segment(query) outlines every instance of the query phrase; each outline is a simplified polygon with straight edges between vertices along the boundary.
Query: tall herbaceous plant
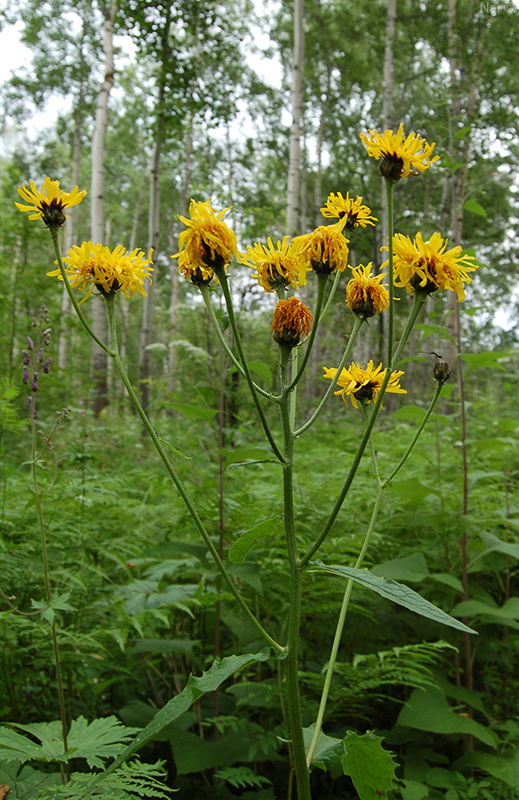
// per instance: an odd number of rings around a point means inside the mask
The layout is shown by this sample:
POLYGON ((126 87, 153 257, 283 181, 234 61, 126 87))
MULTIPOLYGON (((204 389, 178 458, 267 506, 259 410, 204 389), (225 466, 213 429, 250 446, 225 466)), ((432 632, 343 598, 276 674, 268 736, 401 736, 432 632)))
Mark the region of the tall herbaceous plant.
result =
MULTIPOLYGON (((356 583, 424 616, 462 630, 471 631, 404 585, 377 577, 362 567, 376 527, 386 488, 407 461, 449 377, 449 366, 437 356, 432 373, 437 385, 422 421, 411 437, 404 455, 386 475, 381 474, 374 442, 375 426, 386 392, 406 395, 405 373, 398 368, 412 330, 429 295, 446 289, 455 292, 459 301, 464 300, 464 284, 469 283, 477 263, 436 232, 425 242, 421 233, 393 232, 392 198, 395 185, 428 170, 439 157, 433 155, 434 146, 416 133, 405 136, 402 124, 397 131, 360 133, 369 156, 377 160, 386 185, 389 235, 382 274, 373 274, 372 264, 348 267, 350 231, 378 223, 361 199, 332 193, 321 211, 332 222, 291 240, 256 242, 240 253, 235 235, 224 219, 229 209, 215 210, 209 202, 190 201, 189 218, 179 217, 186 228, 179 236, 179 251, 173 256, 183 277, 198 288, 221 345, 248 385, 259 423, 282 481, 288 616, 285 639, 278 642, 258 611, 249 608, 197 509, 196 498, 187 492, 174 467, 175 449, 159 439, 132 386, 120 356, 116 319, 116 304, 138 293, 145 297, 147 283, 153 279, 152 253, 116 247, 113 251, 98 242, 82 242, 61 256, 58 231, 66 223, 66 209, 82 201, 85 191, 63 192, 58 183, 47 178, 40 190, 33 183, 18 190, 23 201, 16 206, 47 227, 54 243, 57 268, 47 273, 63 282, 84 329, 111 359, 166 470, 179 493, 235 602, 265 640, 266 648, 261 653, 232 656, 218 662, 200 679, 192 677, 181 694, 169 702, 97 780, 102 781, 203 693, 214 689, 242 665, 271 658, 281 659, 285 677, 288 717, 287 748, 300 800, 311 799, 311 766, 335 759, 350 776, 362 800, 385 797, 393 785, 396 764, 377 736, 347 732, 343 740, 326 737, 322 731, 328 696, 352 591, 356 583), (322 497, 321 515, 326 520, 307 549, 302 549, 295 520, 294 455, 301 437, 313 426, 327 403, 342 403, 342 412, 358 416, 359 436, 352 462, 344 464, 342 488, 337 496, 322 497), (316 722, 303 730, 298 665, 302 599, 307 574, 318 571, 345 585, 316 722), (272 336, 278 348, 279 381, 276 393, 267 392, 253 380, 248 360, 236 321, 228 270, 233 259, 248 267, 265 292, 278 296, 268 336, 272 336), (349 275, 345 300, 351 312, 352 325, 340 363, 324 367, 322 397, 307 420, 296 428, 296 398, 320 325, 335 294, 341 273, 349 275), (354 564, 326 564, 319 560, 319 550, 331 530, 348 495, 365 451, 372 462, 371 477, 375 485, 370 520, 354 564), (355 343, 365 323, 380 313, 387 315, 384 363, 358 363, 355 358, 355 343), (84 316, 81 304, 93 295, 100 295, 106 307, 109 341, 99 341, 84 316), (407 321, 399 341, 394 336, 394 287, 404 287, 412 297, 407 321), (213 305, 214 292, 222 293, 236 347, 230 349, 213 305), (308 281, 317 281, 316 305, 312 310, 293 294, 308 281), (278 409, 282 435, 271 427, 266 409, 270 403, 278 409)), ((261 520, 232 544, 242 560, 255 544, 261 520)), ((27 376, 34 392, 37 378, 27 376)))

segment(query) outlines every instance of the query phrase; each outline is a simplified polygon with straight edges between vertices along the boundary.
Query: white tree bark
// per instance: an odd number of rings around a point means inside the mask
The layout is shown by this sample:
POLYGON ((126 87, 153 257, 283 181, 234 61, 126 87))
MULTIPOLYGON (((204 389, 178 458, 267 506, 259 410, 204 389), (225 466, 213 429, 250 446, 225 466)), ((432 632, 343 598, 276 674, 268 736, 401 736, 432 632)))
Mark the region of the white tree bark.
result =
POLYGON ((303 108, 303 77, 304 55, 304 0, 294 0, 294 48, 292 65, 291 94, 292 123, 290 131, 290 139, 289 162, 287 194, 286 231, 289 236, 299 233, 300 213, 300 181, 301 159, 301 127, 303 108))
MULTIPOLYGON (((105 17, 103 43, 105 76, 98 97, 92 146, 91 163, 91 189, 90 193, 91 215, 91 238, 94 243, 103 243, 104 237, 104 154, 108 113, 108 101, 114 78, 114 61, 113 32, 116 7, 116 0, 111 0, 108 12, 105 17)), ((94 411, 98 415, 107 403, 107 379, 108 365, 106 353, 94 343, 92 357, 95 386, 94 411)), ((103 342, 107 340, 107 323, 104 303, 98 301, 92 303, 92 326, 95 333, 103 342)))

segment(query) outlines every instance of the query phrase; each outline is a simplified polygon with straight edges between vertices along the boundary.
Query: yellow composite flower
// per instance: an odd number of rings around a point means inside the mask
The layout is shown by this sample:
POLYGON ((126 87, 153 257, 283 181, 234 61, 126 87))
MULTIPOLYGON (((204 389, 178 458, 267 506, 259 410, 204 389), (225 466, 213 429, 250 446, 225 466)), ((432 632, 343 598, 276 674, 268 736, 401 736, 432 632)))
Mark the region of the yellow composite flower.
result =
POLYGON ((299 267, 299 285, 306 285, 306 272, 310 270, 323 274, 329 274, 337 270, 341 272, 346 268, 349 254, 348 246, 349 240, 344 237, 342 232, 347 222, 347 217, 345 216, 336 223, 328 226, 320 226, 311 233, 295 237, 292 242, 292 254, 297 258, 299 267))
POLYGON ((353 277, 348 283, 346 289, 346 302, 350 309, 356 314, 364 317, 365 319, 383 311, 389 307, 389 293, 385 285, 381 283, 387 273, 380 274, 374 277, 370 276, 373 264, 371 262, 365 267, 361 265, 355 268, 351 268, 353 273, 353 277))
POLYGON ((64 213, 64 209, 79 204, 86 195, 86 190, 79 191, 77 186, 70 192, 66 192, 60 189, 59 181, 45 177, 44 182, 40 190, 36 188, 35 182, 31 179, 28 190, 23 183, 18 190, 19 195, 29 206, 15 201, 17 208, 23 212, 32 212, 28 219, 33 220, 42 219, 47 227, 52 228, 62 227, 68 217, 64 213))
POLYGON ((349 197, 349 191, 345 199, 339 191, 337 194, 331 193, 328 197, 325 206, 320 209, 323 216, 329 218, 340 218, 347 217, 345 228, 350 231, 359 226, 364 228, 368 225, 375 225, 378 219, 371 215, 371 209, 367 206, 362 204, 362 197, 357 196, 355 200, 349 197))
POLYGON ((395 135, 392 130, 387 130, 382 134, 370 129, 367 133, 360 133, 360 137, 367 149, 368 155, 378 160, 382 159, 380 170, 383 176, 396 181, 402 178, 417 175, 429 168, 431 164, 439 160, 439 155, 431 158, 435 143, 431 145, 423 138, 419 134, 413 133, 404 138, 403 122, 395 135))
MULTIPOLYGON (((145 298, 144 282, 149 278, 151 282, 150 274, 153 270, 151 258, 152 250, 150 249, 147 259, 144 252, 137 248, 130 252, 121 245, 116 246, 113 252, 106 246, 89 241, 71 248, 63 259, 67 278, 72 287, 82 291, 89 291, 81 302, 85 301, 96 287, 103 294, 108 295, 120 289, 128 298, 138 292, 145 298)), ((62 279, 60 268, 46 274, 62 279)))
POLYGON ((288 299, 278 301, 274 313, 272 327, 274 340, 279 344, 285 344, 293 347, 297 345, 303 338, 309 334, 313 321, 313 317, 307 306, 301 301, 293 296, 288 299))
MULTIPOLYGON (((471 283, 472 279, 468 273, 475 271, 479 266, 471 255, 463 255, 461 245, 447 250, 448 240, 442 238, 441 233, 434 233, 428 242, 424 242, 421 232, 418 232, 414 240, 401 234, 395 234, 393 238, 393 257, 395 286, 405 287, 411 295, 417 289, 429 294, 437 290, 449 289, 455 292, 459 302, 465 298, 463 283, 471 283)), ((390 262, 386 261, 381 267, 385 267, 390 262)), ((381 249, 388 250, 387 246, 381 249)))
POLYGON ((266 240, 268 247, 258 242, 247 248, 247 253, 238 256, 238 261, 257 270, 253 275, 266 292, 272 292, 281 287, 285 288, 289 286, 296 288, 298 284, 298 266, 296 258, 292 254, 292 250, 289 244, 289 237, 285 236, 282 242, 278 241, 276 250, 270 237, 266 240))
MULTIPOLYGON (((349 369, 342 368, 337 384, 341 388, 333 394, 341 396, 346 404, 348 395, 353 406, 358 409, 358 400, 369 403, 376 400, 379 393, 387 371, 382 369, 382 363, 375 369, 371 359, 365 368, 353 362, 349 369)), ((408 393, 399 384, 399 378, 405 373, 401 371, 393 371, 386 388, 386 392, 399 393, 408 393)), ((333 380, 337 372, 337 368, 328 368, 324 367, 324 377, 328 379, 333 380)))
POLYGON ((195 278, 194 283, 206 282, 213 276, 207 271, 226 266, 237 251, 237 241, 234 232, 223 222, 223 218, 230 208, 220 211, 213 209, 209 199, 203 203, 191 199, 189 209, 191 220, 179 215, 179 219, 185 224, 187 229, 181 232, 179 236, 180 251, 171 257, 179 259, 178 266, 184 277, 195 278), (203 279, 199 280, 200 275, 203 279))

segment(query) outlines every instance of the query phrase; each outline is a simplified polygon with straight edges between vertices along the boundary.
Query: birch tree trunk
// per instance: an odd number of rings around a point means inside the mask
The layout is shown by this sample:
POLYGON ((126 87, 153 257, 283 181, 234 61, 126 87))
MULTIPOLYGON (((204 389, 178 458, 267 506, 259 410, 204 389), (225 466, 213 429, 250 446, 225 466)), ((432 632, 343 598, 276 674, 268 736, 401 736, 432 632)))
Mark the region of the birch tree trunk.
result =
POLYGON ((291 96, 292 122, 290 132, 289 166, 288 175, 286 223, 286 232, 289 236, 299 233, 300 207, 300 180, 301 158, 301 130, 303 99, 304 34, 304 0, 294 0, 294 48, 292 65, 291 96))
MULTIPOLYGON (((105 75, 98 97, 92 146, 92 169, 90 198, 91 206, 91 238, 94 243, 103 243, 104 237, 104 156, 108 111, 108 101, 114 78, 113 28, 116 9, 116 0, 111 0, 109 8, 105 16, 103 44, 105 75)), ((94 343, 92 357, 94 384, 94 412, 98 416, 108 402, 107 387, 108 362, 106 353, 94 343)), ((95 334, 104 342, 107 337, 107 323, 104 303, 99 301, 92 303, 92 327, 95 334)))

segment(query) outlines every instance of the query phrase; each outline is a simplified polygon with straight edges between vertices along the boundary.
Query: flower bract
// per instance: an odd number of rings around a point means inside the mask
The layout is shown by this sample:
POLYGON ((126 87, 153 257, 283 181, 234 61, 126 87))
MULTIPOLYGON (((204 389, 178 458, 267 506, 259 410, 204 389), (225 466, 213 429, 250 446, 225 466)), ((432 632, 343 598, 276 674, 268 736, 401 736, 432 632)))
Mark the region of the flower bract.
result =
POLYGON ((348 283, 346 289, 346 300, 347 304, 353 313, 364 317, 365 319, 383 311, 389 307, 389 294, 385 285, 381 283, 386 274, 380 274, 374 277, 371 277, 372 261, 365 267, 361 265, 355 268, 351 268, 353 273, 353 277, 348 283))
POLYGON ((224 215, 228 212, 229 208, 219 211, 213 209, 209 200, 201 203, 191 199, 189 208, 190 220, 179 215, 179 219, 185 224, 187 229, 181 232, 179 236, 180 252, 171 257, 179 259, 178 265, 181 272, 187 277, 195 275, 195 282, 208 282, 204 276, 208 276, 208 269, 214 270, 226 266, 237 251, 237 241, 234 233, 223 220, 224 215), (203 280, 196 280, 197 275, 196 270, 200 270, 203 280))
POLYGON ((320 209, 324 217, 331 218, 340 218, 347 217, 345 228, 350 231, 359 226, 364 228, 367 225, 375 225, 378 219, 371 215, 371 209, 367 206, 362 204, 362 197, 357 196, 355 200, 349 197, 349 191, 345 199, 339 191, 337 194, 331 193, 328 197, 325 206, 320 209))
POLYGON ((306 282, 306 273, 309 269, 322 274, 329 274, 337 270, 341 272, 346 268, 349 254, 348 245, 349 241, 342 234, 348 218, 345 216, 336 223, 328 226, 320 226, 311 233, 302 235, 294 238, 292 244, 292 251, 298 261, 299 269, 299 284, 303 286, 306 282))
MULTIPOLYGON (((129 253, 122 245, 118 245, 112 252, 108 247, 88 241, 71 248, 63 259, 66 276, 72 287, 88 292, 81 302, 87 299, 96 287, 102 294, 108 295, 120 289, 127 298, 131 297, 138 291, 143 297, 147 296, 144 286, 145 280, 150 278, 150 274, 153 270, 151 258, 151 249, 146 259, 145 253, 137 248, 129 253)), ((46 274, 62 279, 60 268, 46 274)))
POLYGON ((70 192, 66 192, 60 189, 59 181, 46 177, 40 191, 36 187, 35 182, 31 179, 28 190, 23 183, 18 190, 19 195, 28 205, 15 202, 16 207, 23 212, 30 212, 29 220, 35 220, 42 219, 46 226, 50 228, 57 228, 62 226, 67 218, 63 209, 79 204, 86 195, 86 190, 79 191, 77 186, 70 192))
POLYGON ((247 248, 247 253, 238 257, 239 262, 250 266, 257 271, 253 275, 266 292, 272 292, 279 288, 285 288, 289 286, 296 288, 298 284, 298 267, 296 258, 292 255, 292 250, 289 244, 289 237, 285 236, 282 242, 278 241, 275 249, 270 236, 267 240, 268 247, 258 242, 247 248))
MULTIPOLYGON (((358 364, 352 363, 349 369, 342 368, 337 384, 341 388, 333 394, 341 396, 346 404, 348 395, 354 407, 358 408, 358 400, 367 403, 375 401, 379 393, 387 371, 383 368, 381 363, 376 369, 371 359, 365 369, 358 364)), ((393 371, 386 388, 386 392, 399 393, 407 393, 399 384, 399 379, 404 373, 400 371, 393 371)), ((338 369, 324 367, 324 377, 331 380, 335 378, 338 369)))
POLYGON ((274 339, 279 344, 285 344, 292 347, 297 345, 301 339, 309 334, 313 321, 313 317, 307 306, 301 301, 294 297, 284 300, 279 300, 276 306, 274 313, 272 326, 274 339))
POLYGON ((369 156, 381 161, 380 168, 382 175, 395 181, 413 175, 417 175, 429 168, 431 164, 439 160, 439 156, 431 157, 436 143, 430 144, 418 134, 412 133, 405 137, 403 123, 401 123, 396 134, 391 130, 386 130, 382 135, 376 130, 369 130, 368 134, 361 132, 360 137, 366 148, 369 156))
MULTIPOLYGON (((395 286, 405 287, 410 294, 419 291, 429 294, 437 290, 449 289, 455 292, 459 302, 465 298, 464 284, 473 281, 468 273, 475 271, 478 267, 474 257, 463 253, 460 245, 447 250, 448 240, 442 238, 440 233, 434 233, 426 243, 423 238, 419 231, 414 240, 401 234, 395 234, 393 238, 393 258, 395 286)), ((390 262, 386 261, 381 267, 385 267, 390 262)))

